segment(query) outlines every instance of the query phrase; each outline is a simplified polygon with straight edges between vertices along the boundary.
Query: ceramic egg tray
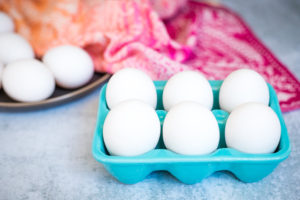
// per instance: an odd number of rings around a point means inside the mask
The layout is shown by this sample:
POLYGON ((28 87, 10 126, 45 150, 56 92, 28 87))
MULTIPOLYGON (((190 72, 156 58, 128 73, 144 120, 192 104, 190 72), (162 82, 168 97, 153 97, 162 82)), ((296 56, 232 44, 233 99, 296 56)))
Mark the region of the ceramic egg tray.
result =
MULTIPOLYGON (((229 114, 219 108, 218 94, 222 81, 210 81, 213 90, 214 98, 213 112, 218 122, 220 130, 220 141, 218 149, 212 153, 207 155, 192 156, 180 155, 166 149, 161 138, 156 148, 145 154, 132 157, 114 156, 110 156, 107 151, 104 144, 102 135, 104 121, 109 111, 106 102, 106 84, 101 90, 99 103, 97 123, 94 135, 92 151, 95 159, 104 165, 105 168, 117 179, 121 182, 128 184, 133 184, 143 180, 149 174, 154 171, 167 171, 183 183, 190 184, 196 183, 209 176, 215 172, 223 170, 232 172, 238 179, 244 182, 254 182, 262 179, 272 172, 279 163, 288 157, 290 150, 290 145, 287 130, 281 112, 276 94, 272 86, 268 84, 270 93, 270 106, 276 113, 279 118, 282 129, 280 143, 276 151, 270 154, 248 154, 226 147, 224 136, 225 125, 229 114)), ((155 81, 158 99, 156 111, 162 125, 167 112, 163 110, 162 97, 163 88, 167 81, 155 81)))

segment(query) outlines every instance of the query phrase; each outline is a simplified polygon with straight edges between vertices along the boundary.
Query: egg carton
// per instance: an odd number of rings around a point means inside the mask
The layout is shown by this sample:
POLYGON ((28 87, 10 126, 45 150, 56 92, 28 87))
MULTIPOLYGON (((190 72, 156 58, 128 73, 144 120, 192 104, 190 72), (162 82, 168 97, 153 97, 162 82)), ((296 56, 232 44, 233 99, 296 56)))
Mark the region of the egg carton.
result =
MULTIPOLYGON (((219 109, 219 90, 223 81, 209 81, 213 91, 214 99, 214 103, 212 111, 218 122, 220 133, 220 142, 217 150, 210 154, 206 155, 190 156, 177 154, 165 148, 162 139, 162 134, 156 148, 142 155, 130 157, 118 156, 110 156, 104 144, 103 137, 103 126, 105 118, 109 111, 107 106, 105 94, 107 85, 104 85, 100 93, 97 123, 94 135, 92 150, 93 155, 96 160, 104 165, 107 171, 111 173, 116 179, 123 183, 129 184, 133 184, 143 180, 147 175, 154 171, 167 171, 177 178, 177 179, 186 184, 194 184, 209 176, 217 171, 229 171, 239 179, 244 182, 255 182, 260 180, 267 176, 276 168, 278 164, 289 156, 291 149, 286 126, 283 119, 276 94, 272 86, 268 84, 270 95, 270 102, 269 106, 275 111, 280 121, 281 127, 281 136, 279 145, 274 153, 264 154, 251 154, 243 153, 234 149, 226 147, 224 133, 226 121, 229 115, 226 111, 219 109)), ((163 108, 162 99, 162 94, 166 81, 154 81, 158 98, 156 112, 159 117, 162 126, 165 117, 167 113, 163 108)))

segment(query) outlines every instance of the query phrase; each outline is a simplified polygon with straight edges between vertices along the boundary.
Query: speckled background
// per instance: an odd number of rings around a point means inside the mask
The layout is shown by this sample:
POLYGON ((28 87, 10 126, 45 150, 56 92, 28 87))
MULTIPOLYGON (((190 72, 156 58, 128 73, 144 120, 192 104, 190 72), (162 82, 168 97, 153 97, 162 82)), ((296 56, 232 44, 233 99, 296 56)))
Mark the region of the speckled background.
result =
MULTIPOLYGON (((91 152, 91 145, 97 112, 98 90, 77 101, 61 106, 41 111, 14 113, 0 113, 0 199, 57 199, 167 199, 292 199, 299 199, 300 185, 300 110, 287 113, 284 116, 292 145, 292 152, 289 158, 277 167, 273 173, 261 181, 256 183, 246 184, 239 181, 229 174, 218 172, 199 183, 194 185, 184 185, 168 174, 162 172, 150 174, 144 181, 134 185, 125 185, 117 181, 98 163, 93 158, 91 152)), ((254 31, 275 54, 300 80, 300 0, 255 0, 249 1, 229 0, 223 2, 242 15, 244 19, 248 22, 254 31)))

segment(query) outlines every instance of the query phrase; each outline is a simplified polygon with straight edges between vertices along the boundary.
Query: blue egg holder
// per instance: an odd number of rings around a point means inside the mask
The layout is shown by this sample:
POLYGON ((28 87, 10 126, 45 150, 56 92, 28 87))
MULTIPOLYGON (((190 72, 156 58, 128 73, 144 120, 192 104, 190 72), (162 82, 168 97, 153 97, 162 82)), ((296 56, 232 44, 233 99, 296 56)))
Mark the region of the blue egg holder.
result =
MULTIPOLYGON (((226 121, 229 115, 226 111, 220 110, 219 105, 219 90, 223 81, 215 81, 210 81, 214 97, 214 103, 212 111, 216 118, 220 129, 220 142, 217 150, 210 154, 206 155, 190 156, 177 154, 165 148, 162 139, 162 134, 156 148, 142 155, 129 157, 119 156, 113 156, 109 155, 105 147, 103 139, 103 126, 105 118, 109 111, 106 101, 106 90, 107 84, 105 84, 101 90, 100 95, 97 122, 93 140, 92 151, 94 158, 99 162, 103 164, 107 171, 111 173, 116 179, 123 183, 129 184, 133 184, 143 180, 147 175, 154 171, 167 171, 177 178, 177 179, 186 184, 194 184, 209 176, 217 171, 229 171, 239 179, 244 182, 255 182, 261 180, 272 172, 280 162, 284 160, 289 156, 291 149, 286 126, 284 122, 276 94, 272 86, 268 84, 270 95, 270 102, 269 106, 275 111, 280 121, 281 127, 281 136, 279 145, 274 153, 264 154, 247 154, 231 148, 226 148, 224 133, 226 121)), ((162 99, 162 94, 166 81, 154 81, 157 92, 157 105, 156 112, 160 120, 162 126, 165 117, 167 113, 163 108, 162 99)))

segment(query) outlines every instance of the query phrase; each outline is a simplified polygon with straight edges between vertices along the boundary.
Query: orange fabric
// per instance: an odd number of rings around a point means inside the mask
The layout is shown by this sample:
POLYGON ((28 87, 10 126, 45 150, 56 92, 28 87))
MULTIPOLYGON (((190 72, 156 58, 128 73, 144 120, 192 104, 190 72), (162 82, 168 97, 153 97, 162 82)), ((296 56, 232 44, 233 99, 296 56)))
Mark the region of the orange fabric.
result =
MULTIPOLYGON (((32 45, 37 56, 41 57, 49 48, 64 44, 70 44, 82 47, 88 50, 94 61, 96 71, 100 71, 112 73, 121 68, 128 66, 139 68, 139 64, 143 68, 147 67, 147 62, 153 58, 158 58, 162 56, 161 54, 167 55, 164 59, 168 62, 172 63, 176 66, 182 66, 168 57, 168 48, 178 49, 182 48, 175 41, 171 40, 164 25, 157 14, 152 8, 148 0, 61 0, 0 0, 0 8, 9 14, 14 19, 16 26, 16 31, 25 37, 32 45), (144 51, 149 53, 144 55, 144 51)), ((160 64, 158 64, 158 70, 160 70, 160 64)), ((160 72, 155 71, 153 75, 160 72)))

